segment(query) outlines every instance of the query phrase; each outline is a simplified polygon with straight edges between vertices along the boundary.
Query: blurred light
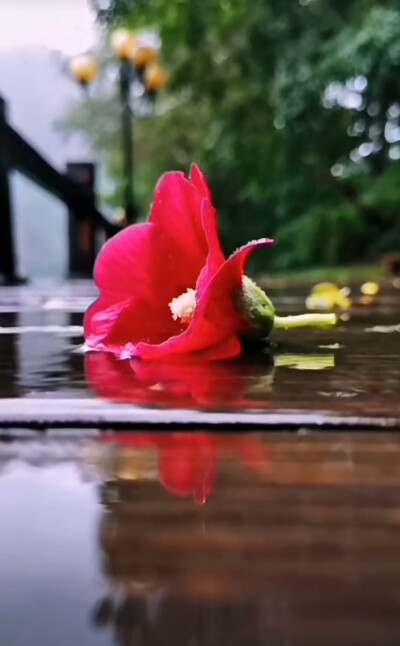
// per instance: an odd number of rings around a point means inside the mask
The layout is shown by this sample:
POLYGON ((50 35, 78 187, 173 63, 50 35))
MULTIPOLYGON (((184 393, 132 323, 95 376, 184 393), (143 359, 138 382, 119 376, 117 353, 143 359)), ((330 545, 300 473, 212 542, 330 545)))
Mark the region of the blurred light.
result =
POLYGON ((373 148, 373 152, 377 152, 381 150, 382 148, 382 143, 380 139, 374 139, 374 140, 372 143, 373 148))
POLYGON ((324 93, 324 97, 328 102, 332 102, 334 104, 336 103, 338 98, 340 95, 342 89, 342 85, 340 83, 336 82, 331 82, 326 88, 324 93))
POLYGON ((275 128, 279 130, 284 129, 285 125, 285 121, 283 117, 279 115, 274 119, 274 120, 273 124, 275 128))
POLYGON ((350 156, 351 161, 355 162, 353 163, 358 163, 360 162, 362 158, 359 151, 359 148, 357 148, 352 151, 351 152, 349 156, 350 156))
POLYGON ((147 47, 154 49, 158 51, 161 47, 161 40, 158 34, 152 30, 145 30, 138 34, 139 38, 139 42, 140 46, 147 47))
POLYGON ((131 94, 133 99, 139 98, 143 97, 145 93, 145 89, 142 83, 136 80, 132 83, 131 88, 131 94))
POLYGON ((347 133, 351 136, 359 136, 364 133, 365 129, 365 122, 360 119, 356 121, 348 128, 347 133))
POLYGON ((355 78, 354 83, 354 87, 357 92, 362 92, 366 90, 368 83, 367 78, 363 76, 359 76, 355 78))
POLYGON ((359 146, 359 153, 361 157, 368 157, 373 151, 373 147, 372 143, 368 142, 369 143, 364 143, 359 146))
POLYGON ((134 49, 131 53, 129 57, 131 61, 137 69, 141 70, 152 64, 156 61, 158 54, 157 50, 152 47, 144 46, 140 45, 134 49))
POLYGON ((344 172, 344 168, 343 164, 337 163, 331 167, 331 172, 332 176, 336 177, 340 177, 343 176, 344 172))
POLYGON ((379 292, 379 284, 376 282, 372 281, 368 281, 363 284, 362 284, 360 289, 361 293, 365 296, 376 296, 379 292))
POLYGON ((399 141, 400 141, 400 128, 395 121, 388 121, 385 126, 384 134, 385 138, 388 143, 395 143, 399 141))
POLYGON ((94 57, 88 54, 86 55, 81 55, 74 58, 69 62, 69 70, 74 79, 80 83, 86 85, 91 82, 97 77, 99 72, 98 65, 94 57))
POLYGON ((118 29, 111 34, 110 42, 112 50, 118 58, 123 59, 131 59, 134 52, 137 47, 137 37, 131 32, 126 29, 118 29))
POLYGON ((393 103, 387 111, 387 117, 390 119, 398 119, 396 118, 400 117, 400 105, 397 103, 394 104, 393 103))
MULTIPOLYGON (((349 80, 346 85, 336 81, 329 84, 326 88, 323 97, 323 103, 326 108, 330 108, 336 105, 348 109, 354 109, 361 110, 364 103, 362 95, 358 92, 348 88, 349 80)), ((351 81, 351 87, 354 88, 354 78, 351 81)))
POLYGON ((382 132, 382 128, 380 124, 376 123, 375 123, 371 125, 368 131, 368 134, 371 139, 374 139, 380 136, 382 132))
POLYGON ((369 116, 377 116, 379 113, 380 107, 378 102, 374 102, 370 104, 367 109, 367 112, 369 116))
POLYGON ((145 77, 145 84, 148 91, 153 92, 158 92, 164 89, 166 82, 167 78, 165 70, 159 65, 155 63, 153 63, 146 68, 145 77))
POLYGON ((325 108, 330 109, 334 107, 335 103, 333 100, 325 96, 322 99, 322 103, 325 108))
POLYGON ((360 93, 364 91, 367 87, 368 82, 367 81, 366 77, 359 75, 361 76, 353 77, 351 78, 346 81, 346 88, 351 91, 354 92, 360 93))
POLYGON ((126 222, 126 210, 120 207, 114 210, 113 214, 113 218, 116 223, 122 224, 126 222))
POLYGON ((361 109, 363 102, 363 100, 360 94, 355 92, 348 92, 347 94, 342 97, 342 106, 349 109, 357 109, 357 110, 361 109))
POLYGON ((390 159, 395 160, 399 160, 400 158, 400 147, 399 145, 395 145, 390 147, 389 151, 388 155, 389 154, 390 159))

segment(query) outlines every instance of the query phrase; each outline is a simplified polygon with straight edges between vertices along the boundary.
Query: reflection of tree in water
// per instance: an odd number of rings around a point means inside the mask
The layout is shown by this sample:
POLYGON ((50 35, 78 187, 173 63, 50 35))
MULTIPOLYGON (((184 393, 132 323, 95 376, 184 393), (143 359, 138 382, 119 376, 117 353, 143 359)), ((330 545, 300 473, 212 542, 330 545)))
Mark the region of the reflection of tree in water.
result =
POLYGON ((177 644, 181 646, 191 646, 195 644, 211 646, 242 646, 248 644, 254 645, 263 643, 261 608, 251 600, 246 601, 238 600, 221 601, 165 596, 156 593, 147 597, 127 593, 116 601, 110 598, 104 599, 96 610, 94 621, 99 626, 113 625, 116 641, 123 646, 170 646, 177 644))
MULTIPOLYGON (((153 468, 146 470, 140 461, 140 474, 134 469, 129 479, 126 462, 119 462, 119 467, 125 476, 123 480, 114 477, 103 485, 101 495, 105 511, 99 530, 99 539, 103 555, 103 565, 111 590, 110 595, 100 601, 93 615, 93 621, 98 627, 112 626, 118 643, 122 646, 206 645, 211 646, 258 644, 263 643, 266 631, 262 602, 242 579, 248 579, 248 553, 245 542, 239 539, 236 549, 231 545, 224 548, 224 535, 232 533, 232 524, 244 522, 242 505, 230 505, 228 516, 224 515, 225 498, 234 482, 253 489, 254 479, 246 465, 236 459, 221 463, 222 497, 218 496, 219 483, 208 499, 206 507, 197 505, 191 496, 172 495, 154 479, 153 468), (232 466, 239 472, 233 477, 232 466)), ((264 447, 257 443, 259 463, 264 447)), ((237 435, 234 442, 242 441, 237 435)), ((148 455, 149 465, 154 463, 148 455)))
POLYGON ((139 458, 131 446, 121 449, 122 456, 131 456, 131 468, 126 460, 114 461, 114 467, 103 472, 102 500, 104 512, 99 531, 104 573, 111 593, 95 609, 94 620, 97 625, 112 629, 120 646, 226 646, 287 646, 336 646, 340 644, 381 644, 382 629, 393 638, 391 643, 400 643, 397 563, 400 549, 395 528, 400 499, 398 467, 399 450, 392 438, 389 453, 384 436, 366 441, 361 435, 323 434, 309 435, 275 434, 266 438, 257 434, 243 435, 268 452, 247 463, 232 452, 233 437, 218 455, 218 477, 205 505, 196 504, 189 492, 174 495, 158 480, 157 447, 141 449, 139 458))
POLYGON ((228 564, 226 576, 213 572, 213 557, 208 565, 210 544, 208 540, 204 508, 197 508, 192 501, 172 498, 155 483, 125 483, 105 485, 103 496, 118 501, 106 505, 107 510, 100 528, 100 540, 104 556, 104 568, 113 592, 100 602, 94 613, 94 622, 99 626, 112 626, 118 643, 122 646, 154 646, 206 644, 210 646, 261 644, 261 606, 254 598, 242 597, 230 577, 228 564))

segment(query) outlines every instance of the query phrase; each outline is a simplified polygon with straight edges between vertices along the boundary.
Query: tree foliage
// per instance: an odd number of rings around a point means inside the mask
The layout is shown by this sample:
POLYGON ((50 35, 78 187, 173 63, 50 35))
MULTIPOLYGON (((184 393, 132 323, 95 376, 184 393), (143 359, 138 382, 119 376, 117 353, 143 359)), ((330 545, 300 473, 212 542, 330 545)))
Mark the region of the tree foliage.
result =
MULTIPOLYGON (((193 160, 203 166, 211 183, 220 215, 221 231, 228 251, 255 237, 272 234, 279 243, 267 255, 270 267, 285 268, 314 264, 348 262, 377 257, 384 252, 400 246, 400 123, 400 9, 397 0, 207 0, 114 0, 107 17, 109 30, 120 24, 136 29, 144 27, 157 29, 162 39, 164 63, 169 71, 168 88, 158 100, 155 117, 135 120, 137 169, 136 182, 140 199, 147 204, 157 178, 164 170, 180 168, 186 171, 193 160)), ((118 109, 114 99, 106 96, 91 101, 70 119, 73 126, 87 129, 100 152, 106 154, 112 175, 118 180, 121 174, 117 136, 118 109)))

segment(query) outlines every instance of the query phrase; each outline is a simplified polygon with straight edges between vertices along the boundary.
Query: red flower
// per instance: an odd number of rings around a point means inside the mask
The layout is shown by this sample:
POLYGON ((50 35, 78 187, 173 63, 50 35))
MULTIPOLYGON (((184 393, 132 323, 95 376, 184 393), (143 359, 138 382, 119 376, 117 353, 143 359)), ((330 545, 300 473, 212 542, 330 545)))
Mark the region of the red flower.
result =
POLYGON ((99 442, 117 444, 123 447, 134 447, 138 449, 153 448, 158 451, 158 469, 160 482, 169 492, 177 496, 184 497, 192 496, 200 504, 204 504, 207 500, 214 487, 217 476, 218 453, 222 453, 224 457, 233 455, 244 465, 256 471, 263 470, 269 461, 269 452, 265 443, 253 436, 236 434, 217 434, 202 432, 145 433, 125 432, 109 432, 99 437, 99 442))
POLYGON ((184 409, 203 408, 216 411, 221 410, 241 410, 266 408, 270 407, 270 394, 273 376, 273 365, 266 356, 263 361, 249 364, 239 361, 210 363, 189 361, 174 363, 156 361, 144 362, 136 360, 122 361, 107 353, 90 353, 86 355, 85 365, 86 379, 95 392, 101 397, 116 402, 159 407, 184 409))
POLYGON ((242 287, 244 266, 251 250, 273 242, 266 238, 247 244, 226 259, 220 248, 215 213, 206 181, 198 167, 193 166, 189 180, 179 171, 165 174, 157 186, 149 222, 128 227, 109 241, 102 250, 96 263, 94 276, 101 295, 89 309, 84 320, 86 344, 89 349, 110 351, 121 358, 159 359, 165 357, 191 354, 208 359, 220 359, 238 355, 242 349, 238 336, 249 329, 249 324, 240 312, 236 303, 238 290, 242 287))

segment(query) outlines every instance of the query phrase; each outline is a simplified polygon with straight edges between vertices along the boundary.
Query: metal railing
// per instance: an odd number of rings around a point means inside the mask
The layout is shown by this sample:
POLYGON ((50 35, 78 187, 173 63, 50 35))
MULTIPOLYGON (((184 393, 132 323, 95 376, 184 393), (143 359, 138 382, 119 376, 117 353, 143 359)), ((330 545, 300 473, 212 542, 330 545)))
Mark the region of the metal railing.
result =
POLYGON ((69 264, 68 271, 70 276, 86 277, 91 275, 101 232, 107 239, 119 231, 122 227, 109 221, 105 215, 97 208, 94 189, 95 165, 91 163, 68 163, 66 173, 59 172, 18 133, 7 121, 7 105, 4 99, 0 96, 0 274, 5 282, 10 283, 18 282, 16 266, 16 253, 13 226, 13 214, 10 175, 11 171, 17 171, 64 203, 68 207, 69 230, 69 264))

